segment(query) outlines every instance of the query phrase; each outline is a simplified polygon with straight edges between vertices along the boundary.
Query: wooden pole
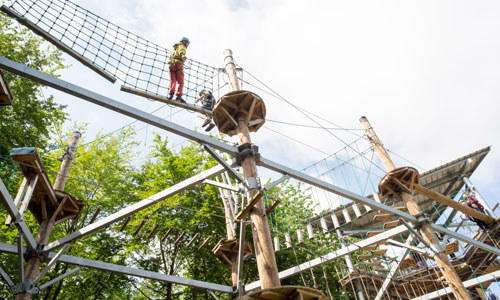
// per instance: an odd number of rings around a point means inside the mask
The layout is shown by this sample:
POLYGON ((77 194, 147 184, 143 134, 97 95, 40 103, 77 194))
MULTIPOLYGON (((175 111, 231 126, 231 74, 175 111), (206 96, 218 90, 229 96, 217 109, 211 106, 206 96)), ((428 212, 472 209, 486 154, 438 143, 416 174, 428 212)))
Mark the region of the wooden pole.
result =
MULTIPOLYGON (((258 271, 262 289, 275 287, 279 287, 280 283, 276 261, 273 249, 272 241, 267 217, 263 200, 260 199, 250 212, 250 217, 252 224, 252 231, 258 271)), ((225 68, 230 80, 233 91, 240 90, 238 79, 236 75, 235 66, 232 55, 232 50, 225 50, 225 68)), ((250 133, 246 121, 246 114, 239 114, 236 120, 238 124, 237 133, 240 145, 247 143, 251 143, 250 133)), ((241 164, 243 171, 244 179, 257 177, 257 170, 254 156, 248 156, 243 159, 241 164)), ((256 188, 248 191, 247 199, 251 199, 259 192, 256 188)))
POLYGON ((60 168, 59 172, 54 184, 54 190, 58 190, 63 191, 67 180, 75 153, 78 146, 79 140, 81 137, 81 133, 76 130, 73 134, 71 142, 65 154, 62 162, 60 168))
MULTIPOLYGON (((68 177, 73 159, 82 133, 75 131, 72 136, 72 140, 65 154, 53 187, 56 190, 63 191, 68 177)), ((40 224, 36 237, 37 243, 41 245, 47 245, 49 239, 54 226, 55 219, 48 216, 40 224)), ((25 270, 25 279, 33 281, 36 278, 40 271, 40 267, 42 262, 42 258, 38 256, 35 256, 28 259, 25 270)), ((20 293, 16 295, 15 300, 27 300, 31 299, 31 293, 20 293)))
POLYGON ((466 206, 454 201, 451 199, 445 196, 435 192, 420 185, 415 185, 414 187, 416 192, 429 198, 444 204, 472 217, 490 224, 495 222, 494 218, 482 213, 479 211, 470 207, 466 206))
MULTIPOLYGON (((471 296, 463 284, 460 278, 451 264, 448 259, 446 253, 442 252, 435 254, 433 258, 438 265, 455 297, 460 300, 472 300, 471 296)), ((360 120, 360 121, 364 126, 371 142, 374 146, 384 165, 388 172, 392 171, 395 167, 389 155, 370 124, 364 115, 360 120)), ((401 193, 401 197, 408 209, 409 213, 415 216, 420 214, 423 212, 414 200, 412 194, 402 191, 401 193)), ((420 233, 427 242, 432 245, 437 243, 437 239, 433 233, 431 226, 427 223, 423 223, 419 230, 420 233)))

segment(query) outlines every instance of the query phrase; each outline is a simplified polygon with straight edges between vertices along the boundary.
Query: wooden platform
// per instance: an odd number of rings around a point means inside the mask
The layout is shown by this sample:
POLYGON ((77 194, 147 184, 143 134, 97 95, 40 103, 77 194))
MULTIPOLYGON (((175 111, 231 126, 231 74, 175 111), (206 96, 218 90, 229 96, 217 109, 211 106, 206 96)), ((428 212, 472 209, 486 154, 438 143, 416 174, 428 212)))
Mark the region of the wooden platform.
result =
POLYGON ((400 220, 393 220, 395 221, 390 221, 383 224, 383 227, 384 229, 396 227, 397 226, 401 224, 400 220))
POLYGON ((390 214, 379 214, 374 216, 373 220, 377 221, 381 221, 390 219, 392 215, 390 214))
MULTIPOLYGON (((426 268, 417 268, 415 261, 412 257, 407 257, 402 262, 400 266, 401 273, 394 277, 391 285, 383 299, 399 299, 399 295, 404 299, 410 299, 404 296, 408 290, 412 297, 422 296, 427 293, 446 285, 442 272, 437 265, 430 265, 426 268)), ((456 252, 456 256, 449 259, 461 280, 466 281, 485 274, 500 270, 500 261, 498 261, 498 256, 469 244, 461 243, 466 252, 461 255, 456 252)), ((347 291, 353 293, 353 282, 362 281, 365 290, 369 292, 368 298, 375 297, 382 283, 385 279, 385 275, 367 270, 355 270, 343 278, 340 282, 347 291)), ((500 225, 495 228, 490 230, 487 235, 481 230, 471 237, 494 247, 494 241, 500 240, 500 225)), ((447 254, 455 253, 459 247, 459 242, 456 240, 447 244, 445 250, 447 254)), ((482 282, 483 288, 487 288, 490 283, 495 283, 494 278, 489 282, 482 282)), ((434 299, 450 299, 447 294, 434 299)), ((474 293, 479 284, 473 287, 467 288, 474 293)), ((374 268, 374 271, 380 271, 379 268, 374 268)), ((371 262, 366 266, 373 266, 371 262)), ((480 298, 472 298, 476 300, 480 298)))
POLYGON ((283 287, 270 288, 248 294, 238 299, 241 300, 327 300, 327 297, 321 292, 317 290, 310 288, 298 286, 281 286, 283 287))
MULTIPOLYGON (((239 241, 236 239, 232 239, 230 240, 223 238, 216 245, 212 250, 215 256, 223 263, 227 265, 231 266, 231 256, 235 254, 237 255, 239 250, 239 241)), ((247 259, 252 253, 252 249, 249 243, 245 243, 244 252, 244 259, 247 259)))
POLYGON ((38 153, 35 148, 14 148, 11 152, 12 158, 17 161, 22 172, 26 179, 30 182, 34 177, 39 176, 34 190, 33 195, 29 203, 28 208, 39 222, 52 217, 57 211, 57 215, 54 217, 55 225, 69 219, 76 218, 79 214, 83 206, 83 202, 78 200, 71 195, 62 191, 54 190, 44 167, 38 153))
MULTIPOLYGON (((453 197, 463 189, 464 183, 460 179, 461 173, 469 178, 473 176, 474 172, 490 151, 488 147, 476 151, 428 171, 420 174, 420 185, 435 192, 449 197, 453 197)), ((362 217, 355 218, 353 209, 348 209, 351 215, 352 223, 348 224, 344 221, 343 211, 347 208, 354 206, 352 202, 322 215, 326 221, 329 232, 336 228, 332 218, 334 214, 340 222, 340 228, 345 234, 353 237, 366 238, 366 232, 377 229, 387 229, 396 224, 390 222, 398 220, 396 214, 387 220, 374 220, 374 215, 386 214, 386 212, 379 212, 375 209, 367 209, 367 207, 358 203, 358 207, 361 211, 362 217)), ((423 195, 414 193, 414 199, 422 210, 433 207, 432 212, 429 211, 432 222, 435 222, 448 206, 423 195)), ((408 211, 402 200, 394 198, 381 199, 384 204, 403 211, 408 211)), ((310 221, 315 227, 320 228, 320 224, 321 216, 312 217, 310 221)), ((373 194, 365 195, 369 199, 375 200, 373 194)), ((403 238, 407 238, 407 234, 402 234, 403 238)))
POLYGON ((420 174, 415 168, 411 167, 401 167, 393 170, 387 173, 380 181, 378 186, 380 195, 385 198, 393 197, 397 199, 402 192, 412 193, 413 189, 413 185, 419 184, 420 180, 420 174))
POLYGON ((250 132, 255 132, 265 123, 266 109, 263 100, 257 95, 248 91, 241 90, 239 91, 234 91, 226 94, 219 99, 213 109, 214 119, 219 131, 230 136, 237 134, 238 122, 236 121, 243 119, 246 123, 250 132))
POLYGON ((2 72, 0 70, 0 105, 11 105, 14 101, 14 97, 4 76, 2 72))

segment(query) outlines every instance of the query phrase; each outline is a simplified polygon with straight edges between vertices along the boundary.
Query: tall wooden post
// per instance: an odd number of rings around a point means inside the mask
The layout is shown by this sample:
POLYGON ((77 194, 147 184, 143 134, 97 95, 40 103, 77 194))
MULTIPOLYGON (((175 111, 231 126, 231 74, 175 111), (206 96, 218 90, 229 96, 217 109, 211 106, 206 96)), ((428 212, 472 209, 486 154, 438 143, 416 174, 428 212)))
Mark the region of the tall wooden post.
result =
MULTIPOLYGON (((272 242, 268 221, 265 210, 264 202, 261 198, 250 212, 250 216, 256 257, 258 271, 262 289, 275 287, 279 287, 280 283, 276 261, 273 249, 272 242)), ((229 77, 232 89, 234 91, 240 90, 239 84, 232 55, 232 50, 225 50, 225 70, 229 77)), ((238 114, 236 120, 238 124, 237 133, 240 145, 247 143, 251 143, 251 139, 245 114, 238 114)), ((254 156, 247 156, 242 160, 241 164, 243 171, 244 178, 257 178, 257 170, 254 156)), ((248 191, 247 199, 252 199, 259 191, 255 189, 248 191)))
MULTIPOLYGON (((435 260, 439 267, 450 288, 457 299, 462 300, 472 300, 471 296, 463 284, 462 281, 448 259, 446 253, 441 252, 435 254, 433 258, 435 260)), ((368 137, 375 148, 383 163, 388 172, 394 170, 395 166, 392 161, 383 145, 370 124, 364 115, 360 120, 360 121, 364 126, 367 132, 368 137)), ((419 215, 423 212, 414 200, 412 194, 405 191, 401 191, 400 195, 410 214, 414 216, 419 215)), ((438 243, 437 239, 433 233, 431 226, 427 223, 423 223, 419 230, 420 233, 427 242, 431 245, 438 243)))
MULTIPOLYGON (((63 159, 60 169, 54 184, 54 190, 58 190, 63 191, 68 177, 73 159, 81 136, 81 132, 75 131, 72 136, 72 140, 63 159)), ((38 244, 43 245, 47 244, 54 226, 55 218, 49 216, 41 222, 35 239, 38 244)), ((38 256, 35 256, 28 259, 25 270, 25 280, 33 281, 37 276, 39 274, 42 261, 42 257, 38 256)), ((31 293, 21 293, 16 295, 15 300, 27 300, 31 299, 31 293)))
MULTIPOLYGON (((237 286, 238 282, 238 271, 237 258, 237 254, 233 252, 229 258, 231 262, 232 282, 233 286, 237 286)), ((232 222, 231 217, 231 216, 226 208, 225 218, 226 220, 227 240, 235 240, 236 236, 234 235, 233 230, 231 223, 232 222)), ((221 192, 225 194, 225 191, 221 192)))

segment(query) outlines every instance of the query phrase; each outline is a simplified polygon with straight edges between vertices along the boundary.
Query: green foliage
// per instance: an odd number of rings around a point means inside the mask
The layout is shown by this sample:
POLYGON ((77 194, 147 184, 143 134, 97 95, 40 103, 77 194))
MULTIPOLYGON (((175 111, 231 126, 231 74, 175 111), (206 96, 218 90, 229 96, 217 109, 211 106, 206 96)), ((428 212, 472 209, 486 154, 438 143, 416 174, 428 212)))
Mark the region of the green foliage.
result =
MULTIPOLYGON (((59 130, 68 116, 63 112, 64 106, 55 103, 52 96, 44 96, 40 89, 40 85, 28 79, 3 71, 9 85, 16 100, 12 106, 0 106, 0 157, 5 160, 11 149, 17 147, 36 147, 42 149, 46 149, 51 135, 59 130)), ((46 47, 42 39, 32 34, 26 29, 21 29, 7 17, 0 13, 0 55, 33 68, 52 75, 64 67, 61 52, 52 47, 46 47)), ((4 182, 8 180, 15 165, 9 162, 0 169, 0 177, 4 182)))
MULTIPOLYGON (((193 188, 186 190, 137 213, 128 225, 124 238, 128 238, 129 242, 128 248, 134 263, 142 268, 171 275, 184 276, 204 281, 217 282, 225 281, 230 285, 230 278, 229 269, 216 260, 208 248, 200 251, 198 247, 203 240, 210 235, 219 238, 225 235, 225 220, 223 214, 217 207, 219 201, 217 190, 209 186, 199 185, 193 188), (186 244, 198 233, 202 236, 193 246, 187 248, 186 244), (171 233, 162 243, 160 240, 170 227, 174 228, 171 233), (158 232, 151 238, 150 233, 158 224, 158 232), (134 236, 139 226, 145 220, 145 224, 141 231, 134 236), (185 236, 176 244, 175 242, 185 230, 185 236)), ((142 198, 146 198, 215 165, 214 161, 196 144, 181 148, 178 153, 174 152, 166 140, 157 135, 150 155, 152 159, 144 164, 135 179, 139 188, 138 192, 142 198)), ((178 287, 168 283, 148 280, 144 280, 136 283, 137 288, 143 296, 153 299, 191 299, 192 293, 206 294, 206 291, 195 291, 190 288, 178 287)))
MULTIPOLYGON (((265 197, 266 207, 270 207, 279 198, 281 201, 277 208, 269 215, 269 222, 272 229, 272 235, 279 238, 280 244, 280 251, 276 253, 276 257, 279 270, 287 269, 314 258, 333 251, 340 247, 336 235, 325 236, 320 228, 314 228, 314 239, 308 240, 306 225, 310 223, 311 218, 316 215, 315 211, 316 207, 311 198, 311 190, 304 188, 302 184, 293 185, 285 182, 281 186, 269 191, 265 197), (285 235, 290 235, 292 242, 292 248, 286 248, 285 239, 285 235), (301 230, 304 238, 304 243, 300 244, 297 242, 298 238, 297 230, 301 230)), ((330 298, 335 299, 344 299, 342 295, 342 289, 338 282, 341 276, 338 268, 333 264, 325 264, 325 265, 292 277, 282 280, 282 285, 294 285, 305 286, 317 289, 321 291, 330 298)))

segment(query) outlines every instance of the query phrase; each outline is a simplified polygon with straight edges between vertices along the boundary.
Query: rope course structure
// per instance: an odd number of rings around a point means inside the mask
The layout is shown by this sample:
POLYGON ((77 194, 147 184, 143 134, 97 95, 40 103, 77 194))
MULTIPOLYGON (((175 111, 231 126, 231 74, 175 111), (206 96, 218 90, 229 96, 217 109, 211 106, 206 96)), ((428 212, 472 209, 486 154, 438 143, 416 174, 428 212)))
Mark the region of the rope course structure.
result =
MULTIPOLYGON (((79 135, 74 135, 62 158, 62 164, 53 187, 37 150, 33 148, 14 149, 10 157, 2 157, 1 169, 9 162, 16 167, 11 174, 22 174, 23 181, 14 199, 8 191, 9 183, 0 182, 0 200, 8 210, 8 220, 19 233, 17 246, 0 242, 0 252, 18 255, 19 280, 16 284, 0 266, 0 276, 17 295, 15 299, 27 299, 58 281, 39 283, 56 262, 77 266, 57 280, 61 280, 85 267, 207 290, 216 299, 214 291, 245 299, 290 299, 292 294, 297 299, 323 300, 328 298, 321 292, 308 287, 282 286, 280 281, 300 274, 305 286, 304 278, 310 271, 315 288, 319 280, 313 271, 322 274, 328 295, 332 296, 326 267, 334 270, 343 291, 354 299, 482 299, 489 285, 500 277, 500 228, 493 208, 480 212, 458 202, 467 187, 479 194, 468 180, 489 152, 487 147, 421 174, 412 167, 385 170, 374 161, 376 151, 386 167, 382 145, 370 126, 364 134, 328 122, 332 127, 323 126, 323 119, 291 103, 247 72, 264 87, 263 91, 288 104, 315 123, 311 128, 324 130, 335 139, 343 143, 344 147, 332 153, 317 149, 324 157, 299 171, 265 158, 251 141, 249 132, 259 130, 266 118, 264 101, 253 92, 241 90, 231 50, 226 50, 226 71, 233 90, 220 99, 211 113, 220 117, 217 122, 220 132, 238 133, 238 146, 197 132, 60 79, 42 73, 0 56, 0 69, 22 76, 158 128, 199 143, 218 164, 172 185, 153 195, 141 199, 117 211, 104 213, 99 205, 83 208, 82 202, 64 191, 63 180, 80 180, 69 175, 69 169, 78 147, 79 135), (71 244, 102 229, 127 238, 159 243, 159 247, 196 247, 205 251, 215 244, 211 251, 218 260, 231 267, 232 286, 177 276, 63 254, 71 244), (216 186, 224 215, 198 211, 179 205, 176 209, 185 213, 209 214, 225 221, 227 235, 223 237, 172 227, 164 228, 158 211, 163 201, 201 185, 216 186), (84 220, 76 230, 56 240, 49 240, 52 227, 78 216, 86 208, 84 220), (35 239, 23 217, 29 212, 34 215, 42 230, 49 232, 44 241, 35 239), (243 283, 244 262, 249 259, 256 260, 259 280, 247 284, 243 283), (293 251, 297 265, 284 269, 275 262, 281 251, 293 251), (28 259, 28 265, 44 256, 51 260, 44 269, 24 273, 24 253, 28 259), (266 169, 282 175, 266 185, 262 184, 257 169, 266 169), (336 129, 347 131, 354 139, 347 141, 337 136, 336 129), (296 250, 305 252, 313 258, 298 262, 296 250), (253 234, 254 248, 247 243, 246 232, 253 234), (488 229, 477 229, 477 220, 487 225, 488 229), (457 217, 458 213, 468 214, 470 221, 457 217), (331 248, 319 247, 324 244, 333 244, 331 248)), ((1 9, 110 81, 121 80, 127 92, 161 97, 167 94, 167 59, 169 51, 119 27, 68 1, 56 0, 15 0, 1 9)), ((217 69, 190 59, 187 80, 187 95, 193 97, 202 88, 214 89, 217 69)), ((121 143, 122 130, 130 124, 108 134, 121 143)), ((92 146, 98 156, 99 139, 79 147, 92 146)), ((121 159, 119 147, 114 162, 121 159)), ((90 170, 95 166, 86 165, 79 168, 90 170)))
MULTIPOLYGON (((38 0, 34 1, 16 0, 3 7, 3 11, 17 19, 22 23, 61 49, 111 82, 122 81, 124 86, 134 91, 146 92, 159 96, 168 96, 169 80, 169 71, 167 62, 170 50, 153 43, 118 26, 69 1, 59 0, 38 0)), ((218 73, 214 67, 189 59, 185 73, 186 97, 196 98, 198 91, 205 89, 214 90, 214 81, 218 73)))

